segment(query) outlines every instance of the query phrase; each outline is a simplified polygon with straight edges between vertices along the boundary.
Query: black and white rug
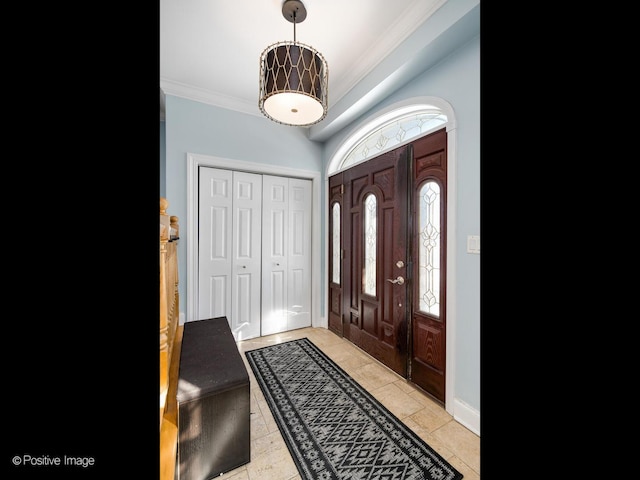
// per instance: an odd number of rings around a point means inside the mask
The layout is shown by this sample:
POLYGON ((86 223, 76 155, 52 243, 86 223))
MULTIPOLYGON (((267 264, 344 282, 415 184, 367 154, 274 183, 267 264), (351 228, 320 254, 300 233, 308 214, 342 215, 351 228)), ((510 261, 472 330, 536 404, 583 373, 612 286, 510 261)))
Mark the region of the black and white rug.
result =
POLYGON ((313 344, 305 338, 244 352, 303 479, 381 480, 461 480, 463 476, 313 344))

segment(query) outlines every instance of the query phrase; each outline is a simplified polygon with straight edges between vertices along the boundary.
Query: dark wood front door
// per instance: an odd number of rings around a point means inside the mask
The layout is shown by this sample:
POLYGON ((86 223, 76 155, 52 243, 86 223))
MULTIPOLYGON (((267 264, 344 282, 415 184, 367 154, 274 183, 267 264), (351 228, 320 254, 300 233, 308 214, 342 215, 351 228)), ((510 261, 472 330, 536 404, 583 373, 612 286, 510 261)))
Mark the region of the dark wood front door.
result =
POLYGON ((445 400, 446 347, 446 200, 447 130, 442 129, 401 147, 345 170, 329 178, 329 329, 343 336, 444 404, 445 400))
POLYGON ((355 166, 342 173, 344 186, 342 234, 344 251, 343 293, 343 333, 345 337, 402 376, 407 376, 407 318, 406 314, 407 274, 407 183, 408 147, 402 147, 355 166))

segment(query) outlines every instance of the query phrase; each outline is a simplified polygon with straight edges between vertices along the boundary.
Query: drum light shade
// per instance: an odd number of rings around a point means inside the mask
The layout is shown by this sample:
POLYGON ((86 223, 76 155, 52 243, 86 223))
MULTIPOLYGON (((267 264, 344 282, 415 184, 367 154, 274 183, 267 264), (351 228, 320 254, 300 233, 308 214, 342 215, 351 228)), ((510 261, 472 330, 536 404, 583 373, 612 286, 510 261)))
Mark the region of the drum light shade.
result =
POLYGON ((260 89, 259 108, 265 116, 278 123, 295 126, 310 126, 324 119, 328 110, 328 66, 323 56, 312 47, 296 42, 295 37, 296 20, 301 21, 306 17, 306 10, 299 0, 287 0, 283 5, 283 16, 294 23, 294 42, 279 42, 268 47, 262 53, 260 59, 260 89))

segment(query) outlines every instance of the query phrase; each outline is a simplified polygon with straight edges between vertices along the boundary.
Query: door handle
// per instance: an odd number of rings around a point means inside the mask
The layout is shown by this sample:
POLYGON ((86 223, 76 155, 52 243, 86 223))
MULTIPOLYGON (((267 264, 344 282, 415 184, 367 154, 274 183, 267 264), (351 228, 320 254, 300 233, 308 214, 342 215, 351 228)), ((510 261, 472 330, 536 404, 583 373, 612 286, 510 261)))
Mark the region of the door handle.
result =
POLYGON ((401 276, 399 276, 395 279, 385 279, 389 282, 394 284, 403 285, 404 283, 404 278, 401 276))

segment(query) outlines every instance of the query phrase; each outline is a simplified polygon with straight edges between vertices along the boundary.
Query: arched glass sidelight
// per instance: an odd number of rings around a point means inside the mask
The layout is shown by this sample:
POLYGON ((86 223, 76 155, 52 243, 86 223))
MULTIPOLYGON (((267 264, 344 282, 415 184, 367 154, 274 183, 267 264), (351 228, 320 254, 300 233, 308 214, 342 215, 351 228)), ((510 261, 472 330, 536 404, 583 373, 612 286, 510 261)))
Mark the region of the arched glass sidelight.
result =
POLYGON ((332 248, 333 254, 332 263, 332 281, 336 284, 340 284, 341 272, 341 247, 340 238, 341 218, 340 205, 337 201, 332 208, 332 226, 333 230, 332 235, 332 248))
POLYGON ((364 263, 363 286, 363 292, 372 296, 376 295, 376 286, 377 236, 377 200, 374 194, 370 193, 365 196, 364 203, 364 263))
POLYGON ((420 188, 418 209, 419 221, 419 233, 418 250, 419 266, 418 307, 420 311, 436 316, 440 315, 440 281, 441 225, 440 221, 441 199, 441 190, 439 184, 434 181, 428 181, 420 188))

